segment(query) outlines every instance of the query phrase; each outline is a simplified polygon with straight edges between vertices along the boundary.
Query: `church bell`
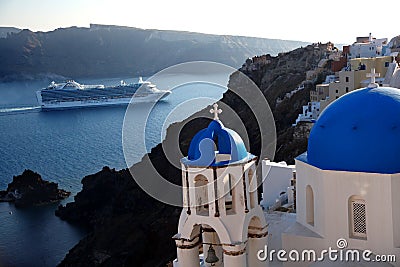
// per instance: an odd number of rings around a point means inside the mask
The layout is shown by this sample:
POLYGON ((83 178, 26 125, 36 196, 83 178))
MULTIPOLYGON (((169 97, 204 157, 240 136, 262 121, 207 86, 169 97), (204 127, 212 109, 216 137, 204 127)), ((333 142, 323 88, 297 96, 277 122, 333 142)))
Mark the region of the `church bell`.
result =
POLYGON ((207 263, 211 263, 212 266, 219 261, 219 259, 216 255, 216 253, 213 247, 212 246, 211 244, 208 250, 207 257, 205 260, 207 263))

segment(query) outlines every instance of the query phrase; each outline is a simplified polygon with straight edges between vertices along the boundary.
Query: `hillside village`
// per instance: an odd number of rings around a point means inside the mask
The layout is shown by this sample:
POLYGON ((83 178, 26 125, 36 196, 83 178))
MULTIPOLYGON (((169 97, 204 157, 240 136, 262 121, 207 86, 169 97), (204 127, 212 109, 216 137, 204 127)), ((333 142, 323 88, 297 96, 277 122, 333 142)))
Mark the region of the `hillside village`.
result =
MULTIPOLYGON (((320 113, 331 103, 336 99, 345 94, 354 90, 365 87, 369 84, 370 79, 367 76, 374 68, 377 75, 376 81, 379 85, 400 88, 400 73, 399 66, 400 58, 399 54, 400 50, 400 37, 395 37, 390 41, 386 38, 377 39, 370 34, 368 37, 357 37, 355 42, 350 45, 344 45, 341 51, 330 42, 325 44, 319 43, 314 43, 315 53, 322 53, 320 60, 312 69, 307 71, 305 79, 296 87, 291 91, 276 100, 277 105, 290 98, 299 91, 303 90, 308 83, 314 82, 320 78, 320 74, 328 69, 333 73, 325 76, 325 80, 321 83, 316 85, 314 90, 310 90, 309 101, 302 109, 302 112, 293 123, 293 127, 300 122, 312 123, 318 118, 320 113)), ((260 70, 271 63, 274 57, 268 54, 249 58, 242 66, 241 71, 247 74, 251 74, 260 70)))
MULTIPOLYGON (((303 106, 303 113, 299 114, 294 125, 300 122, 311 122, 315 121, 326 107, 335 100, 347 93, 367 86, 370 81, 369 77, 371 72, 376 72, 376 82, 381 86, 388 86, 396 88, 400 88, 400 71, 399 64, 400 60, 399 53, 400 51, 399 38, 395 37, 389 43, 387 38, 377 39, 370 34, 368 37, 357 37, 355 42, 351 45, 344 46, 342 51, 335 51, 330 54, 328 58, 333 60, 332 70, 335 74, 327 76, 325 81, 321 84, 317 85, 315 90, 310 91, 310 100, 307 106, 303 106)), ((314 70, 307 72, 307 79, 313 79, 317 74, 320 66, 314 70)), ((328 59, 322 59, 320 63, 322 66, 328 59)))

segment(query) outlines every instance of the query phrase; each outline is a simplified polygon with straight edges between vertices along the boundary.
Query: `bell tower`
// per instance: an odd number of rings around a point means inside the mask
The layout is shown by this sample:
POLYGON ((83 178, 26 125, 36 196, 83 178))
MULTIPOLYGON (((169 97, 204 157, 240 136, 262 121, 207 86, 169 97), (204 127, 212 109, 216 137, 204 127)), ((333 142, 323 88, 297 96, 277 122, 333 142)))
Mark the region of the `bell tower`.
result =
POLYGON ((187 157, 181 159, 183 194, 183 209, 179 220, 178 233, 173 237, 177 247, 177 258, 174 262, 174 267, 224 266, 229 267, 256 267, 267 266, 267 262, 262 262, 257 259, 257 252, 266 246, 268 233, 265 218, 258 199, 256 172, 256 157, 248 152, 240 136, 234 131, 224 127, 218 115, 222 112, 215 103, 210 112, 214 114, 214 119, 208 127, 198 132, 191 141, 187 157), (203 259, 199 258, 200 250, 203 250, 203 259))

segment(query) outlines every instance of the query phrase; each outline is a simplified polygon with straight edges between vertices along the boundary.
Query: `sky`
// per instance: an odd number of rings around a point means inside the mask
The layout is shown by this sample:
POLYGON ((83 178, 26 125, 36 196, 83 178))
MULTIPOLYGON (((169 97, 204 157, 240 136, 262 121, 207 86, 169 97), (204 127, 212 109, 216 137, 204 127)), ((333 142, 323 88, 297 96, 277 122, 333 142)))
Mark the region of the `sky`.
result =
POLYGON ((131 0, 86 0, 0 0, 0 26, 9 26, 36 31, 49 31, 57 28, 73 26, 89 27, 90 23, 99 24, 128 26, 149 29, 177 30, 217 34, 236 35, 315 42, 324 42, 331 41, 335 43, 350 44, 355 41, 356 36, 367 36, 371 32, 374 37, 381 38, 391 38, 400 34, 397 16, 391 12, 400 6, 397 0, 388 0, 371 4, 366 1, 352 0, 338 0, 334 1, 308 0, 299 1, 293 0, 249 0, 245 1, 209 0, 196 1, 166 0, 145 0, 141 1, 131 0))

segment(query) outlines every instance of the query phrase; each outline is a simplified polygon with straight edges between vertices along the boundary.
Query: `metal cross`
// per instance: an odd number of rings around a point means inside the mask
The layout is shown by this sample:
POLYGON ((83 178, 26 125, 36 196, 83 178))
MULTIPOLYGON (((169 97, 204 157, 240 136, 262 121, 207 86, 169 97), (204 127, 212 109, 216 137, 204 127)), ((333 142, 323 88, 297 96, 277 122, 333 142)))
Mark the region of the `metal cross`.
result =
MULTIPOLYGON (((370 81, 370 85, 376 85, 376 79, 374 78, 379 77, 380 77, 380 73, 376 73, 375 70, 375 68, 371 68, 371 73, 368 73, 366 76, 366 77, 371 78, 370 81)), ((377 86, 373 86, 371 87, 375 87, 377 86)))
POLYGON ((222 112, 222 110, 220 109, 218 109, 218 104, 216 103, 213 105, 213 109, 210 109, 210 113, 213 113, 214 115, 214 120, 218 120, 219 119, 218 114, 221 114, 222 112))

